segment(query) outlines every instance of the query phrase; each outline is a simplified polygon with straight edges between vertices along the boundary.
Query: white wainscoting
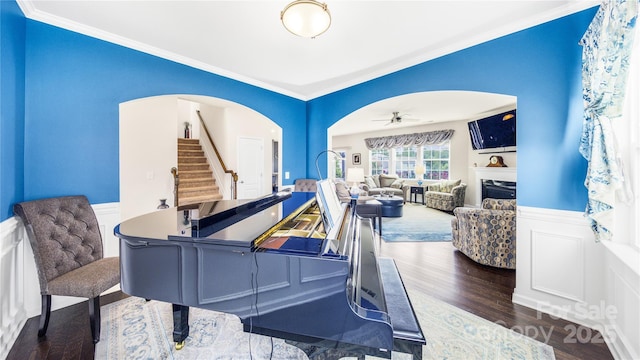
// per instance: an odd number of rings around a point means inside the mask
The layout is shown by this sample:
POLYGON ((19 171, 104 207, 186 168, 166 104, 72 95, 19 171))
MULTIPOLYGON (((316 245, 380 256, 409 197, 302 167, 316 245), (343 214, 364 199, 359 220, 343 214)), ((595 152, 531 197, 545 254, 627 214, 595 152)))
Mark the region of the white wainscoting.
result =
POLYGON ((10 218, 0 224, 0 359, 6 358, 15 340, 18 336, 27 319, 24 301, 24 283, 23 279, 24 267, 24 243, 22 234, 23 228, 19 222, 13 218, 10 218))
POLYGON ((574 342, 603 340, 591 333, 591 328, 600 331, 616 359, 638 359, 640 337, 637 325, 640 321, 640 279, 637 265, 629 265, 627 261, 613 253, 608 246, 596 242, 588 222, 580 212, 544 209, 519 206, 517 221, 517 250, 516 286, 512 301, 550 315, 572 321, 585 328, 568 329, 575 332, 565 340, 574 342))
MULTIPOLYGON (((21 221, 16 216, 6 220, 0 224, 0 347, 0 359, 5 359, 28 318, 40 315, 41 299, 39 284, 32 249, 28 240, 21 221)), ((119 256, 119 242, 113 231, 114 227, 120 222, 120 210, 118 202, 92 205, 97 217, 103 239, 104 253, 106 257, 119 256)), ((52 299, 52 311, 87 300, 82 298, 55 296, 52 299)), ((105 293, 119 290, 119 284, 110 289, 105 293)))
POLYGON ((605 256, 606 304, 610 304, 617 312, 608 317, 604 326, 608 329, 615 329, 614 338, 609 343, 609 347, 617 359, 640 359, 640 251, 627 245, 610 243, 605 246, 607 250, 605 256))

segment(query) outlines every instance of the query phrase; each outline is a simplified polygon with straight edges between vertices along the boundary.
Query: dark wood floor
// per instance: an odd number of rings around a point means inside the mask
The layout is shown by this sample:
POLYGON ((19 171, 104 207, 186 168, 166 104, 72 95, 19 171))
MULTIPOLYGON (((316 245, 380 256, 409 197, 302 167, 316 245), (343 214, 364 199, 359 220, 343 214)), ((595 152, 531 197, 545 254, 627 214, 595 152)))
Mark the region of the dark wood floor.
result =
MULTIPOLYGON (((415 289, 484 318, 520 332, 526 331, 528 335, 535 335, 536 340, 545 342, 545 334, 550 336, 547 343, 553 347, 557 360, 582 359, 613 359, 606 345, 594 337, 596 341, 588 343, 574 343, 569 330, 574 324, 563 320, 555 320, 546 315, 538 315, 534 309, 512 304, 511 298, 515 285, 515 271, 488 267, 477 264, 455 250, 449 242, 425 243, 382 243, 381 255, 394 258, 407 288, 415 289)), ((29 319, 8 356, 7 360, 40 359, 94 359, 94 350, 88 320, 88 304, 84 302, 52 313, 48 332, 45 338, 37 339, 38 317, 29 319)), ((113 302, 125 297, 121 292, 104 296, 101 304, 113 302)))

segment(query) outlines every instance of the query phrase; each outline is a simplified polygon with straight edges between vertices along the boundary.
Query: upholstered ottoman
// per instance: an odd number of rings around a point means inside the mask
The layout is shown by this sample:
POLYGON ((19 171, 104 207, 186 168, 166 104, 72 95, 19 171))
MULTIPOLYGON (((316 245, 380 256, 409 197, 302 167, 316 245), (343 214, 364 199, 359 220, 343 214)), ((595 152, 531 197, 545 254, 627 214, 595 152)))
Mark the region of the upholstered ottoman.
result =
POLYGON ((403 208, 404 200, 402 197, 396 196, 386 197, 388 196, 374 196, 375 199, 381 203, 381 213, 382 217, 403 217, 403 208))

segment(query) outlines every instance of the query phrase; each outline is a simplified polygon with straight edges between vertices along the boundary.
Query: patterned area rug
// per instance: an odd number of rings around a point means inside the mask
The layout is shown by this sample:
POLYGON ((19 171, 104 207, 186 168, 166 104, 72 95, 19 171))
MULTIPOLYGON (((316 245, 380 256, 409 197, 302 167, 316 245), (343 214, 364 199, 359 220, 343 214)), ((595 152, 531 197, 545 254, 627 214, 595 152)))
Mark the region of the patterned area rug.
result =
POLYGON ((404 206, 403 211, 403 216, 396 218, 382 218, 382 237, 384 241, 391 242, 430 242, 451 241, 452 237, 451 232, 451 220, 454 216, 445 212, 427 207, 419 203, 411 203, 407 202, 404 206))
MULTIPOLYGON (((140 298, 132 297, 101 307, 102 323, 101 340, 96 346, 95 359, 215 359, 222 360, 241 359, 307 359, 306 355, 299 349, 286 343, 280 339, 244 333, 239 319, 232 315, 194 308, 190 309, 190 335, 183 350, 176 351, 172 340, 172 313, 170 304, 154 301, 147 302, 140 298)), ((528 359, 555 360, 553 348, 549 346, 430 297, 408 291, 427 342, 423 350, 423 359, 482 359, 486 360, 509 359, 528 359)), ((393 352, 392 360, 411 359, 410 355, 393 352)), ((367 359, 376 359, 367 355, 367 359)))

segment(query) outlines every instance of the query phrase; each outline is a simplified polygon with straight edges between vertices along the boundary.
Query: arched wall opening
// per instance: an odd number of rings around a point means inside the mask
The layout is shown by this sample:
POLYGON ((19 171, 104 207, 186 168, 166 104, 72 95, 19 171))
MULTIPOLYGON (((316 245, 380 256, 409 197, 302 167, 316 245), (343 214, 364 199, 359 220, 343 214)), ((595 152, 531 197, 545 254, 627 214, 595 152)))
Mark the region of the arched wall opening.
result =
MULTIPOLYGON (((517 165, 517 152, 504 152, 500 149, 480 151, 472 149, 468 129, 468 122, 515 109, 517 100, 516 96, 474 91, 426 91, 397 96, 373 102, 354 111, 331 125, 327 132, 327 140, 328 148, 346 153, 346 167, 363 167, 365 174, 370 174, 370 165, 369 152, 365 144, 364 138, 425 132, 448 129, 454 130, 454 134, 450 142, 450 179, 460 179, 468 185, 464 203, 478 206, 478 195, 476 169, 483 169, 488 165, 490 155, 497 154, 502 156, 506 165, 512 170, 514 178, 517 165), (405 115, 406 120, 400 123, 389 123, 381 120, 389 117, 395 111, 405 115), (360 158, 360 164, 353 164, 353 154, 360 158)), ((328 160, 328 171, 332 172, 334 164, 328 160)), ((416 179, 407 179, 406 183, 415 185, 416 179)))
MULTIPOLYGON (((271 193, 274 185, 279 187, 283 184, 281 177, 274 173, 274 168, 282 169, 281 156, 276 156, 282 153, 282 128, 265 116, 243 105, 223 99, 206 96, 192 95, 162 95, 132 100, 120 104, 119 145, 120 201, 121 219, 126 219, 156 210, 161 198, 166 200, 167 204, 174 205, 174 181, 171 169, 177 166, 177 139, 185 136, 185 122, 190 124, 190 137, 201 139, 201 144, 208 142, 197 115, 199 111, 227 169, 238 171, 240 164, 239 150, 240 139, 249 138, 263 143, 263 159, 255 159, 263 166, 255 172, 261 174, 258 186, 260 195, 271 193)), ((223 198, 232 198, 232 181, 230 175, 224 173, 219 163, 215 161, 209 161, 223 198)), ((243 180, 243 174, 239 173, 239 181, 243 180)))

